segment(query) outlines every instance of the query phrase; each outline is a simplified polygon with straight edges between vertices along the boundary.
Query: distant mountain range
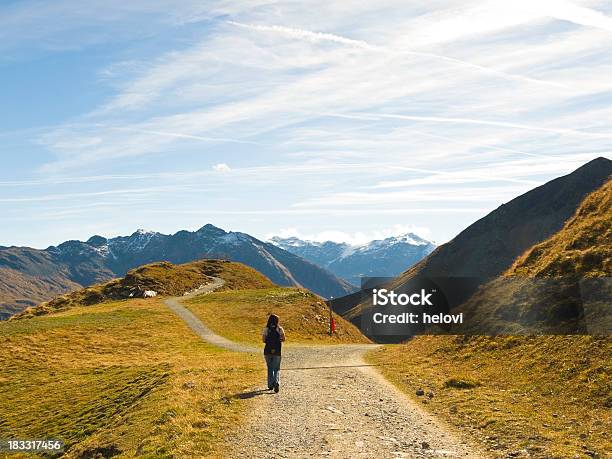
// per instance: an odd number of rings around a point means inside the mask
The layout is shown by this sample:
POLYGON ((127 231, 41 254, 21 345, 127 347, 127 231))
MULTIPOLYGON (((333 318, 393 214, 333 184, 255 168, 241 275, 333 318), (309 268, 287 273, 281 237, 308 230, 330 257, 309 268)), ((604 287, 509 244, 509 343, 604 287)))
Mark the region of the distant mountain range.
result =
POLYGON ((353 286, 324 269, 273 244, 264 242, 244 233, 226 231, 209 224, 194 232, 180 231, 172 235, 167 235, 156 232, 138 230, 131 235, 109 239, 95 235, 85 242, 72 240, 43 250, 20 247, 0 247, 0 318, 5 318, 39 302, 81 287, 103 282, 113 278, 125 275, 128 270, 146 264, 159 261, 167 261, 178 264, 206 258, 220 258, 243 263, 257 270, 278 285, 288 286, 292 285, 304 287, 324 297, 345 295, 355 290, 353 286))
POLYGON ((329 270, 337 276, 344 279, 354 285, 360 286, 361 277, 394 277, 422 259, 435 249, 435 244, 412 233, 408 233, 400 236, 392 237, 381 240, 374 240, 364 245, 353 245, 331 241, 319 242, 304 240, 294 237, 287 238, 273 237, 270 242, 290 252, 329 270))

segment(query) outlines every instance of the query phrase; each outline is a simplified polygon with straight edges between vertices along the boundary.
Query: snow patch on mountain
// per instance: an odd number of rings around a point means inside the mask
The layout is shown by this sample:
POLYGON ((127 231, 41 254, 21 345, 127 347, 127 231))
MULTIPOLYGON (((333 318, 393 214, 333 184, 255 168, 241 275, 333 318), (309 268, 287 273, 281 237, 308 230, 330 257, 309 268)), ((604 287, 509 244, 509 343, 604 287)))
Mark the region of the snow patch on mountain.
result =
POLYGON ((413 233, 406 233, 401 235, 370 241, 364 244, 354 245, 341 242, 325 241, 325 242, 305 240, 293 236, 288 238, 275 237, 271 238, 270 242, 311 262, 328 269, 338 276, 358 286, 362 277, 392 277, 399 274, 432 252, 435 248, 435 244, 413 233))
POLYGON ((236 246, 240 245, 245 242, 245 240, 242 234, 243 233, 230 232, 225 235, 219 238, 219 240, 226 244, 234 246, 236 246))

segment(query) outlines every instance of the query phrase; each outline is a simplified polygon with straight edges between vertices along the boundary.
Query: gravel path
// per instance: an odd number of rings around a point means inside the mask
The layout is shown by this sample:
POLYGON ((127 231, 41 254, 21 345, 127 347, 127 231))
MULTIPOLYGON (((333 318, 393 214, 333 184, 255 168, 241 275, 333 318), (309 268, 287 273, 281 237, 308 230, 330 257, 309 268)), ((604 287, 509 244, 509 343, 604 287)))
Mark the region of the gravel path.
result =
MULTIPOLYGON (((278 394, 265 390, 265 383, 237 396, 248 401, 250 409, 246 424, 228 437, 229 457, 270 458, 303 458, 318 457, 341 458, 424 458, 439 457, 484 458, 485 454, 473 448, 424 411, 381 376, 374 367, 365 365, 362 356, 376 345, 337 345, 333 346, 284 346, 281 373, 281 390, 278 394)), ((178 303, 180 299, 167 299, 168 306, 187 322, 196 333, 210 343, 233 350, 250 352, 262 350, 235 343, 216 335, 197 318, 178 303)), ((196 294, 214 290, 221 285, 210 285, 196 294)))
POLYGON ((225 284, 225 280, 218 278, 213 278, 213 282, 205 285, 181 297, 172 297, 165 300, 165 304, 176 314, 183 319, 192 330, 205 341, 217 346, 239 352, 246 352, 255 353, 260 350, 252 346, 245 345, 234 342, 216 334, 209 328, 197 317, 181 304, 181 300, 190 298, 195 296, 209 293, 219 288, 225 284))

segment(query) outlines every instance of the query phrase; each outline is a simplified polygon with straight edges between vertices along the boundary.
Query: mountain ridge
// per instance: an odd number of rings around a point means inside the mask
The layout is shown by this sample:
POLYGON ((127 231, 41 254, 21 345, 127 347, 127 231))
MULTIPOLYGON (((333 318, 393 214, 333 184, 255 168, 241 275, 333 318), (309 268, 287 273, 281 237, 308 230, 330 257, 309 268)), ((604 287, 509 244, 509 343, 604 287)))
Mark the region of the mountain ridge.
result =
POLYGON ((568 220, 562 229, 545 241, 535 245, 515 260, 511 267, 500 276, 485 284, 465 303, 458 309, 473 317, 479 317, 478 321, 469 327, 467 331, 494 330, 499 333, 512 333, 517 334, 534 333, 561 334, 570 332, 583 334, 608 335, 611 330, 612 315, 609 306, 612 290, 610 279, 612 271, 612 180, 587 196, 572 218, 568 220))
POLYGON ((403 271, 406 266, 417 262, 430 253, 435 249, 435 244, 413 233, 406 233, 401 235, 388 237, 384 239, 376 239, 364 244, 350 244, 343 242, 326 241, 320 242, 295 237, 283 238, 276 236, 270 239, 272 243, 284 249, 327 269, 336 275, 355 285, 359 285, 362 277, 394 277, 403 271))
POLYGON ((0 318, 5 318, 10 314, 78 287, 83 287, 103 282, 125 275, 130 269, 151 263, 163 261, 179 264, 207 258, 217 258, 240 262, 257 270, 278 285, 304 287, 324 297, 339 296, 352 292, 354 287, 320 267, 278 247, 241 232, 229 232, 208 223, 194 232, 182 230, 170 235, 139 229, 130 235, 111 238, 95 235, 86 241, 70 240, 43 250, 24 247, 0 248, 0 270, 12 270, 12 290, 0 283, 0 318), (30 291, 34 282, 41 277, 49 282, 49 288, 29 297, 18 294, 30 291))
MULTIPOLYGON (((549 238, 562 229, 565 224, 574 214, 587 196, 604 185, 612 174, 612 161, 606 158, 599 157, 583 165, 569 174, 556 178, 517 197, 504 204, 469 226, 450 241, 436 248, 433 252, 389 283, 389 288, 399 290, 412 279, 417 276, 434 277, 466 277, 464 292, 452 299, 452 306, 459 306, 487 282, 501 275, 518 257, 537 244, 549 238)), ((357 305, 345 313, 354 323, 360 320, 361 312, 370 306, 365 302, 357 305)))
POLYGON ((534 245, 548 238, 561 229, 565 223, 574 213, 586 196, 602 186, 612 174, 612 161, 603 157, 598 157, 580 167, 571 173, 552 180, 525 193, 503 204, 465 229, 449 242, 440 246, 426 258, 405 272, 404 277, 419 273, 436 275, 477 276, 491 278, 502 273, 521 254, 534 245), (504 230, 504 239, 495 237, 486 244, 479 240, 479 244, 469 244, 473 239, 486 239, 487 233, 496 227, 504 230), (525 225, 525 214, 532 219, 525 225), (489 258, 483 255, 482 250, 489 252, 489 258), (478 248, 479 253, 469 252, 478 248))

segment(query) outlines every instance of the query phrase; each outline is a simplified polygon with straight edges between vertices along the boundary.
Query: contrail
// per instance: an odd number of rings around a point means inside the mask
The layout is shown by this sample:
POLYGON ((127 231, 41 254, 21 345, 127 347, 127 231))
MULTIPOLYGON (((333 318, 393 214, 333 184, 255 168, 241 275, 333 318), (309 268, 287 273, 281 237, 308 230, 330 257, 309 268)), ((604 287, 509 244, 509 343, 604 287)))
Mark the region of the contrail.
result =
POLYGON ((375 51, 380 51, 385 50, 381 47, 371 45, 365 41, 352 39, 334 34, 317 32, 307 30, 275 25, 259 25, 249 24, 232 21, 226 23, 239 27, 258 31, 279 33, 293 38, 309 40, 314 43, 324 41, 328 41, 364 49, 375 51))
POLYGON ((297 39, 305 40, 315 43, 323 41, 332 42, 344 45, 371 51, 399 55, 408 55, 436 59, 471 68, 484 72, 494 74, 506 78, 512 79, 559 88, 570 89, 568 86, 562 84, 523 76, 509 73, 486 67, 459 59, 432 53, 412 51, 398 51, 385 47, 373 45, 365 41, 352 39, 334 34, 317 32, 276 25, 258 25, 242 23, 234 21, 228 21, 226 23, 239 27, 257 31, 277 33, 297 39))
POLYGON ((597 28, 608 31, 612 31, 612 17, 608 16, 601 12, 594 9, 581 6, 566 0, 540 0, 536 1, 530 0, 522 0, 519 4, 519 6, 528 10, 540 13, 555 19, 571 22, 578 25, 597 28))
POLYGON ((160 131, 126 127, 104 126, 114 130, 120 130, 154 135, 172 137, 189 139, 216 142, 225 142, 256 145, 262 145, 257 142, 229 138, 201 136, 189 134, 160 131))
POLYGON ((572 129, 556 128, 549 128, 545 127, 512 123, 466 118, 442 117, 392 114, 363 113, 347 114, 342 114, 325 112, 318 115, 341 118, 367 120, 386 119, 396 119, 414 121, 421 121, 438 123, 467 124, 483 125, 544 132, 566 135, 574 135, 593 138, 612 138, 612 133, 596 133, 572 129))
POLYGON ((527 152, 520 150, 513 149, 509 148, 500 147, 492 145, 474 142, 468 142, 459 140, 445 136, 433 134, 417 130, 413 130, 410 132, 414 132, 417 134, 434 138, 445 140, 453 143, 482 148, 492 149, 505 152, 522 154, 523 155, 534 157, 549 159, 567 160, 569 159, 559 156, 553 155, 549 155, 527 152))

